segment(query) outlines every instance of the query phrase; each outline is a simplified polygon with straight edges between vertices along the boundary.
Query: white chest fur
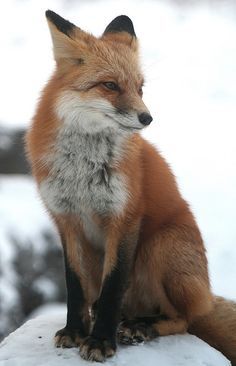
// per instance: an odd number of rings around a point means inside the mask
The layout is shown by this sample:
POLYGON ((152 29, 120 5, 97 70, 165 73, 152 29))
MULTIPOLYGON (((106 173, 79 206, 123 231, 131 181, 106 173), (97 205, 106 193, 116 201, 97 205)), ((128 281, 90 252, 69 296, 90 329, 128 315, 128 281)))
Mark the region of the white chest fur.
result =
POLYGON ((102 214, 121 214, 127 201, 127 194, 125 176, 112 169, 113 165, 122 158, 124 138, 120 135, 115 136, 109 128, 98 133, 92 134, 80 133, 74 124, 62 126, 56 141, 53 147, 51 156, 47 159, 51 166, 50 174, 47 179, 42 182, 40 186, 40 192, 43 199, 49 209, 54 213, 74 213, 85 217, 93 213, 102 214))

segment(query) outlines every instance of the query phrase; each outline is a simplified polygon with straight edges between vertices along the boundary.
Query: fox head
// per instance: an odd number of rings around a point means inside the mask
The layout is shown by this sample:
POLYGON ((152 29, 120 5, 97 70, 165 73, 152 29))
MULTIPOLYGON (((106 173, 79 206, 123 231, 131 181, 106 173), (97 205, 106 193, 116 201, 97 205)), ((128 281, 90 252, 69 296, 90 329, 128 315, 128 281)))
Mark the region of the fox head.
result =
POLYGON ((142 88, 144 81, 139 63, 138 44, 132 21, 125 15, 117 16, 106 28, 102 36, 98 38, 86 32, 48 9, 46 14, 53 42, 54 57, 57 65, 55 76, 59 90, 56 105, 56 112, 59 119, 66 123, 74 123, 81 132, 93 134, 108 128, 128 132, 133 132, 141 129, 153 120, 142 99, 142 88))

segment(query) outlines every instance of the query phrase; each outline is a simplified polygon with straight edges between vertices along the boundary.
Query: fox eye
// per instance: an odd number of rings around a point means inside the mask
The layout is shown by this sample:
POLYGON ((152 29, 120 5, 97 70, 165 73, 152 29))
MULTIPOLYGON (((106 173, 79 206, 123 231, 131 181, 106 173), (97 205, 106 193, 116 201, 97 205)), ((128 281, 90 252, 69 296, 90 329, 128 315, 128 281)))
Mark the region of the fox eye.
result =
POLYGON ((143 94, 143 90, 141 86, 138 91, 139 95, 142 96, 143 94))
POLYGON ((114 82, 103 82, 103 84, 107 89, 115 91, 120 91, 120 89, 118 85, 114 82))

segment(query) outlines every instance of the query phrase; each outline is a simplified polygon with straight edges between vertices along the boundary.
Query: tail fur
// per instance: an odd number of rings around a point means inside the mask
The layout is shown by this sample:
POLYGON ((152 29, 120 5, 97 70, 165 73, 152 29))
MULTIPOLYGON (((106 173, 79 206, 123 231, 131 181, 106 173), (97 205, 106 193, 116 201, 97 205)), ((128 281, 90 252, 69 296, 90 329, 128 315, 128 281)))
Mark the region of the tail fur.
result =
POLYGON ((212 311, 207 315, 198 318, 190 325, 189 332, 197 336, 224 354, 231 362, 232 366, 236 366, 236 303, 232 301, 227 300, 221 297, 214 297, 214 306, 212 311))

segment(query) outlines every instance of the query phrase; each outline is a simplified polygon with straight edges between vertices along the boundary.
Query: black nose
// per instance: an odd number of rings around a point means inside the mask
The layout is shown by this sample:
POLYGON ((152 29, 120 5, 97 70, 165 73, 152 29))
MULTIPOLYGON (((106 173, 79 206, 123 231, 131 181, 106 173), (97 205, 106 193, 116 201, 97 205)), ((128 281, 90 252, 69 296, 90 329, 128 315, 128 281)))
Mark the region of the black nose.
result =
POLYGON ((139 114, 138 116, 140 123, 141 123, 146 126, 150 124, 151 123, 153 119, 151 115, 147 113, 144 112, 144 113, 139 114))

